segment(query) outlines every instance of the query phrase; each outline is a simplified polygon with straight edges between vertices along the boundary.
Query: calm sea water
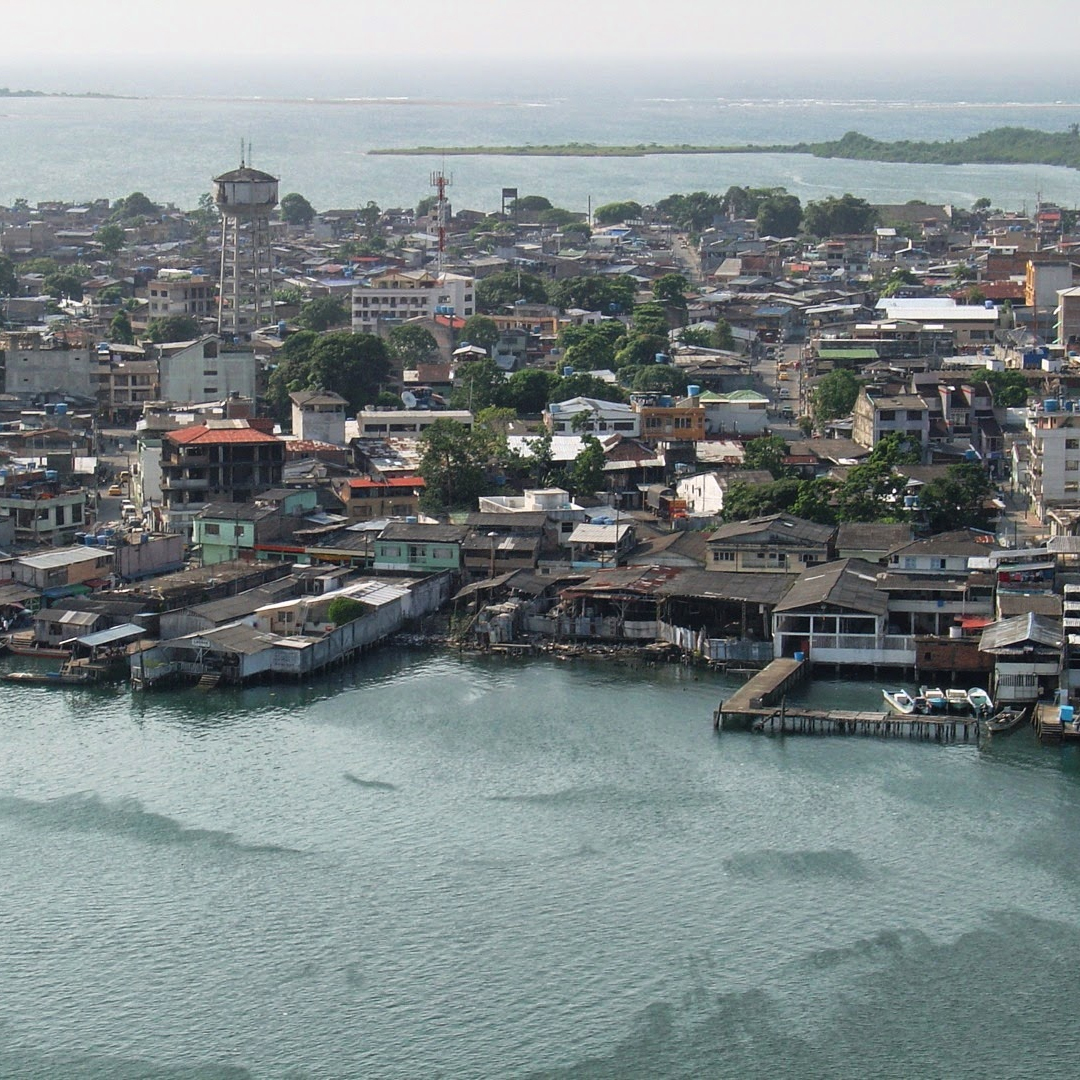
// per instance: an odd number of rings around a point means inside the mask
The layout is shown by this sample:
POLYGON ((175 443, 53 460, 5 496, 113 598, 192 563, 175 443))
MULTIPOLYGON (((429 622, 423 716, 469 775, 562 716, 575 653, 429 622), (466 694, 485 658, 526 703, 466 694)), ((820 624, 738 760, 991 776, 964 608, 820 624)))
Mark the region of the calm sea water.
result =
MULTIPOLYGON (((1080 809, 1080 765, 1074 752, 1038 750, 1023 733, 986 749, 868 740, 712 734, 709 716, 731 685, 704 673, 577 662, 488 662, 386 651, 311 687, 281 685, 231 693, 133 696, 126 690, 76 691, 5 687, 0 725, 0 1076, 5 1078, 672 1077, 901 1077, 1072 1076, 1076 1066, 1075 955, 1080 943, 1080 884, 1074 832, 1080 809)), ((877 687, 819 682, 810 693, 821 704, 876 705, 877 687)))
POLYGON ((912 198, 968 206, 980 195, 1008 208, 1032 207, 1039 196, 1073 206, 1080 178, 1074 170, 1021 166, 931 166, 821 160, 803 156, 655 157, 640 159, 402 158, 367 156, 372 147, 550 142, 778 144, 836 138, 851 128, 884 139, 956 138, 1006 124, 1061 131, 1080 117, 1075 84, 1053 72, 971 71, 848 72, 839 65, 788 71, 701 63, 676 70, 659 66, 512 69, 490 65, 454 70, 423 64, 299 67, 295 61, 277 66, 140 69, 137 64, 81 70, 69 65, 30 70, 9 64, 3 80, 10 85, 69 91, 94 90, 139 95, 131 100, 0 99, 0 201, 117 197, 136 190, 192 208, 214 175, 238 164, 241 139, 251 140, 254 163, 281 176, 282 192, 301 191, 320 209, 364 204, 410 206, 429 193, 429 173, 442 166, 452 174, 454 206, 497 210, 503 185, 546 196, 575 211, 625 197, 650 202, 677 191, 723 191, 731 184, 782 185, 806 200, 847 191, 878 202, 902 202, 912 198))

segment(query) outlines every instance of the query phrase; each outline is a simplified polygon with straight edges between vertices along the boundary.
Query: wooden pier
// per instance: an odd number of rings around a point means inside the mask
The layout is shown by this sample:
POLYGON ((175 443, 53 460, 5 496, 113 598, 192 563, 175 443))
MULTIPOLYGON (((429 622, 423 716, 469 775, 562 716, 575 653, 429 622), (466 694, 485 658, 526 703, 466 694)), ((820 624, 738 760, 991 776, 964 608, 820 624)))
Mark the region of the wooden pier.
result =
POLYGON ((761 711, 751 724, 751 731, 773 734, 851 735, 944 742, 977 741, 981 732, 978 718, 946 715, 939 716, 865 711, 790 709, 782 708, 761 711))
POLYGON ((716 708, 713 718, 714 731, 729 728, 774 734, 858 735, 944 742, 979 740, 980 726, 978 718, 948 715, 906 715, 875 711, 820 710, 786 705, 786 695, 789 689, 810 676, 809 661, 781 658, 773 661, 716 708))
POLYGON ((1042 702, 1035 705, 1034 724, 1038 738, 1044 744, 1058 744, 1080 742, 1080 720, 1074 718, 1070 720, 1061 720, 1060 705, 1042 702))
POLYGON ((744 728, 751 726, 762 710, 782 699, 790 688, 810 677, 810 664, 804 659, 780 658, 774 660, 765 668, 753 676, 728 699, 718 706, 714 714, 714 730, 720 730, 723 726, 744 728))

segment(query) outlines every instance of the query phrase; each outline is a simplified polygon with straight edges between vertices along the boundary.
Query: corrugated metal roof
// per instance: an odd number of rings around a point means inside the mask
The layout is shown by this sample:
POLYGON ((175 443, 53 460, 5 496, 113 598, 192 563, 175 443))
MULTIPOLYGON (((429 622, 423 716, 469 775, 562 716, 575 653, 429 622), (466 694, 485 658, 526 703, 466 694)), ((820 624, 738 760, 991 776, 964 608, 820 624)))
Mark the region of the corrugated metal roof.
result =
POLYGON ((888 597, 877 589, 877 568, 864 560, 852 558, 808 568, 798 579, 787 595, 776 607, 776 611, 788 611, 823 604, 854 611, 882 615, 888 610, 888 597))

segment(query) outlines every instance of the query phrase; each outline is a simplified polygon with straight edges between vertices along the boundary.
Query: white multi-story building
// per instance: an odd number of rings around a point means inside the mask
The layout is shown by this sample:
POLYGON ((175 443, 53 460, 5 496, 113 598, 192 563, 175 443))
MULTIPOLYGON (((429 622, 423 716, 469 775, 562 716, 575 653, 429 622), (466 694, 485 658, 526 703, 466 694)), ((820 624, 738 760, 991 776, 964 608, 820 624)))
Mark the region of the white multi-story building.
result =
POLYGON ((1028 494, 1031 511, 1044 522, 1049 509, 1064 506, 1080 506, 1080 414, 1073 410, 1074 403, 1069 401, 1046 400, 1030 410, 1026 423, 1029 440, 1028 494))
POLYGON ((4 391, 9 394, 28 395, 70 394, 89 398, 95 396, 97 385, 98 357, 96 351, 88 347, 70 345, 64 335, 45 331, 26 330, 0 336, 0 349, 5 353, 4 376, 4 391))
POLYGON ((429 427, 439 420, 451 420, 471 429, 473 422, 473 414, 466 410, 394 410, 369 407, 361 411, 357 416, 358 434, 360 438, 386 438, 417 439, 429 427))
POLYGON ((232 396, 250 399, 256 398, 258 365, 254 352, 249 348, 229 348, 212 336, 191 342, 160 346, 160 395, 163 400, 175 403, 195 403, 220 400, 232 396))
POLYGON ((439 274, 428 270, 403 270, 395 269, 376 275, 353 288, 352 295, 352 327, 354 332, 377 333, 380 326, 389 326, 415 318, 433 318, 439 314, 468 318, 476 312, 474 278, 448 273, 439 274))
POLYGON ((884 436, 895 433, 904 441, 924 447, 928 444, 930 427, 930 410, 926 400, 914 394, 886 395, 871 387, 862 387, 854 408, 852 435, 853 440, 863 446, 873 448, 884 436))

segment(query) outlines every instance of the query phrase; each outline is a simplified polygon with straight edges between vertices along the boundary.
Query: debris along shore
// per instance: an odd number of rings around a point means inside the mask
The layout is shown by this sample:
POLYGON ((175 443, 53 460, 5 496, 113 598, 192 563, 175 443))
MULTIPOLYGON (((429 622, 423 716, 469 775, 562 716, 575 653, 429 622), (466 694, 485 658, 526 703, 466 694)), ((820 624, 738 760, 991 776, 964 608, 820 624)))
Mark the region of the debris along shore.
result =
POLYGON ((622 644, 568 643, 541 641, 495 644, 485 647, 464 644, 448 632, 408 632, 393 635, 387 639, 386 645, 392 647, 426 649, 445 649, 472 655, 553 655, 565 660, 575 657, 606 658, 617 660, 638 659, 654 663, 658 662, 691 664, 703 661, 682 652, 677 646, 667 643, 650 643, 643 645, 622 644))

